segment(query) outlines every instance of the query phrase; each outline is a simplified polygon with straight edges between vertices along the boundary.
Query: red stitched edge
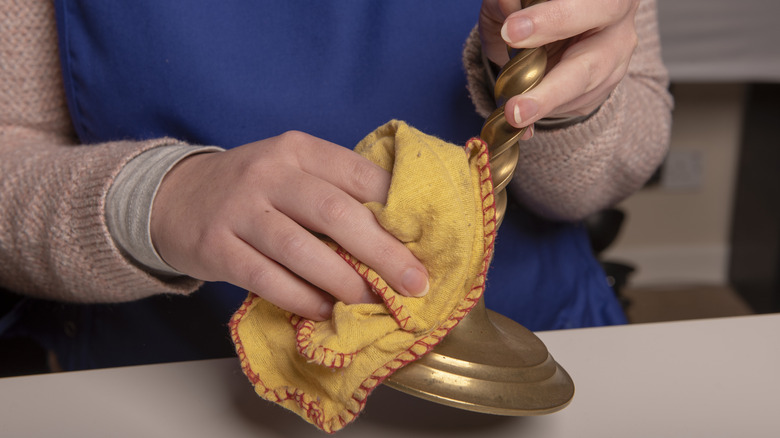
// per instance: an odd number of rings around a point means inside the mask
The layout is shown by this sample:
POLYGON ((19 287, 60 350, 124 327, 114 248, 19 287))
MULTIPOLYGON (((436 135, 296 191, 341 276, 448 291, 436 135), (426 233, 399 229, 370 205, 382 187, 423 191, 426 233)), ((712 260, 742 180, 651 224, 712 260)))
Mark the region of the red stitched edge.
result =
POLYGON ((340 256, 368 283, 373 291, 381 297, 389 311, 400 327, 406 331, 414 331, 418 329, 411 321, 411 316, 405 314, 405 307, 400 301, 396 305, 396 295, 389 290, 389 287, 383 279, 366 265, 361 262, 340 246, 332 243, 328 243, 336 252, 340 256))
POLYGON ((238 333, 238 325, 247 313, 249 308, 254 301, 258 298, 256 294, 250 293, 241 306, 234 314, 229 322, 229 328, 231 337, 234 341, 234 345, 243 371, 252 384, 255 385, 262 382, 260 378, 251 368, 239 336, 238 333))
POLYGON ((243 372, 254 386, 257 393, 267 400, 278 403, 289 400, 294 401, 304 410, 306 416, 315 426, 328 433, 333 433, 342 428, 355 419, 364 408, 368 395, 380 384, 397 370, 425 355, 447 335, 474 307, 484 292, 486 274, 492 257, 496 233, 495 200, 487 147, 484 141, 476 137, 469 140, 464 147, 465 151, 470 154, 476 150, 478 169, 481 179, 483 222, 485 243, 482 270, 475 279, 474 284, 462 302, 454 309, 449 318, 432 332, 416 342, 407 350, 401 353, 378 369, 363 381, 352 397, 358 403, 358 409, 354 410, 347 408, 348 418, 343 418, 341 414, 325 423, 323 411, 319 403, 299 391, 292 392, 286 389, 276 392, 266 387, 260 378, 252 369, 238 334, 238 325, 247 313, 249 307, 258 297, 251 293, 229 322, 230 331, 243 372))
POLYGON ((337 352, 329 348, 314 343, 311 338, 315 328, 315 322, 296 315, 292 315, 290 320, 291 324, 296 330, 296 344, 298 352, 307 359, 307 361, 331 368, 343 368, 348 366, 352 361, 355 355, 361 351, 360 349, 351 353, 345 353, 337 352))
MULTIPOLYGON (((324 410, 316 400, 313 400, 300 390, 295 391, 291 391, 287 388, 281 388, 275 391, 267 387, 256 373, 251 369, 251 365, 245 353, 241 339, 238 333, 238 326, 241 321, 247 314, 249 309, 259 297, 251 292, 241 306, 234 314, 229 323, 230 334, 234 342, 236 351, 241 365, 242 370, 254 387, 256 392, 263 398, 269 401, 279 403, 290 400, 296 402, 299 407, 306 413, 306 417, 314 424, 321 429, 329 433, 333 433, 338 429, 326 428, 324 414, 324 410)), ((339 429, 347 425, 343 423, 339 429)))

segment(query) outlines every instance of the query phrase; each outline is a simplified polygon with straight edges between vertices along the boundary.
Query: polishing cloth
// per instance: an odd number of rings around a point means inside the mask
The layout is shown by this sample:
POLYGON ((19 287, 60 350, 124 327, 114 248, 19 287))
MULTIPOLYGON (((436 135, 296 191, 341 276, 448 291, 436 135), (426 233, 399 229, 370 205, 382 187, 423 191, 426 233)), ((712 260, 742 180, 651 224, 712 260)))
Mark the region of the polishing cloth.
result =
POLYGON ((230 330, 244 372, 260 396, 293 411, 320 429, 332 433, 352 422, 362 410, 371 391, 398 369, 422 357, 444 338, 477 303, 483 293, 486 273, 492 256, 496 228, 494 195, 486 144, 476 137, 461 147, 423 133, 394 119, 371 133, 356 146, 355 151, 389 171, 392 177, 386 205, 371 203, 364 204, 374 213, 381 226, 403 243, 425 266, 429 274, 430 293, 423 297, 405 297, 396 292, 371 268, 325 237, 326 243, 360 274, 381 299, 382 303, 360 304, 335 303, 331 320, 316 322, 287 312, 251 293, 231 319, 230 330))

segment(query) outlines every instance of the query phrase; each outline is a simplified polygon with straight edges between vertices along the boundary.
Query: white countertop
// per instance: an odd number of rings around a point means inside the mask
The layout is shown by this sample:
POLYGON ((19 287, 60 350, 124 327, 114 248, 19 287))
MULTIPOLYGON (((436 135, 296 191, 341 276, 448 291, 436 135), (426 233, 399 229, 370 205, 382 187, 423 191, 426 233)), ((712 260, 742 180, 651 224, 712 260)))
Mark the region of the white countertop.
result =
MULTIPOLYGON (((559 413, 538 417, 499 417, 463 411, 426 402, 380 386, 369 399, 364 413, 356 422, 335 435, 342 437, 550 437, 707 437, 780 437, 780 315, 755 316, 548 332, 538 333, 558 362, 572 375, 577 390, 572 404, 559 413)), ((327 436, 298 417, 257 397, 234 359, 212 360, 0 379, 0 437, 286 437, 327 436)))

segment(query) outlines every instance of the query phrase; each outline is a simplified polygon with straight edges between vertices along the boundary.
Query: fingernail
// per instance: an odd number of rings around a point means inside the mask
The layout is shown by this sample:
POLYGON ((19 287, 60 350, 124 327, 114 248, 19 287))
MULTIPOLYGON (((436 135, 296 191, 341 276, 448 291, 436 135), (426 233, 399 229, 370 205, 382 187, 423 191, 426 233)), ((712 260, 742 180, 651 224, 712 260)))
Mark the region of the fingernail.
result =
POLYGON ((513 112, 513 116, 515 124, 521 124, 523 119, 521 115, 519 105, 515 105, 513 112))
POLYGON ((411 296, 416 297, 421 297, 426 295, 429 290, 429 282, 426 274, 415 268, 410 268, 403 273, 402 278, 402 285, 411 296))
POLYGON ((328 301, 327 301, 322 304, 320 308, 319 315, 324 319, 330 319, 332 315, 333 311, 333 303, 328 301))
POLYGON ((514 105, 513 112, 512 112, 514 124, 517 127, 522 127, 525 123, 524 122, 534 117, 537 113, 539 109, 538 104, 534 100, 528 99, 524 99, 514 105))
POLYGON ((518 43, 532 35, 533 31, 533 23, 528 17, 516 17, 507 19, 501 29, 501 35, 506 43, 518 43))

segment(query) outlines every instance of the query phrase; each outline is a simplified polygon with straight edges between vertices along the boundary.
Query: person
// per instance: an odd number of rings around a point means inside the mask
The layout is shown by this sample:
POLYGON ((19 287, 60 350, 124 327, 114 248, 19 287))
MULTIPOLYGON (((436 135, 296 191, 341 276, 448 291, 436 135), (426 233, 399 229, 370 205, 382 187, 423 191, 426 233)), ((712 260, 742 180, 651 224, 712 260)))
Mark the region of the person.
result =
POLYGON ((391 176, 350 150, 365 134, 394 117, 458 145, 478 134, 485 115, 493 109, 490 76, 508 59, 505 47, 548 47, 551 62, 546 77, 535 89, 506 102, 508 122, 517 127, 529 126, 509 190, 511 202, 499 233, 485 297, 488 306, 535 330, 623 323, 624 317, 589 246, 581 219, 628 196, 642 186, 663 159, 668 143, 671 101, 660 51, 654 0, 559 0, 521 9, 518 0, 485 0, 481 6, 465 0, 439 5, 416 1, 319 3, 191 2, 33 1, 1 1, 0 138, 0 285, 20 300, 6 317, 6 335, 30 335, 55 352, 64 369, 73 369, 216 357, 232 354, 225 323, 249 290, 291 312, 313 319, 327 318, 335 300, 353 303, 375 300, 363 280, 314 236, 326 234, 377 271, 400 293, 414 297, 429 293, 425 267, 377 223, 361 203, 385 199, 391 176))

